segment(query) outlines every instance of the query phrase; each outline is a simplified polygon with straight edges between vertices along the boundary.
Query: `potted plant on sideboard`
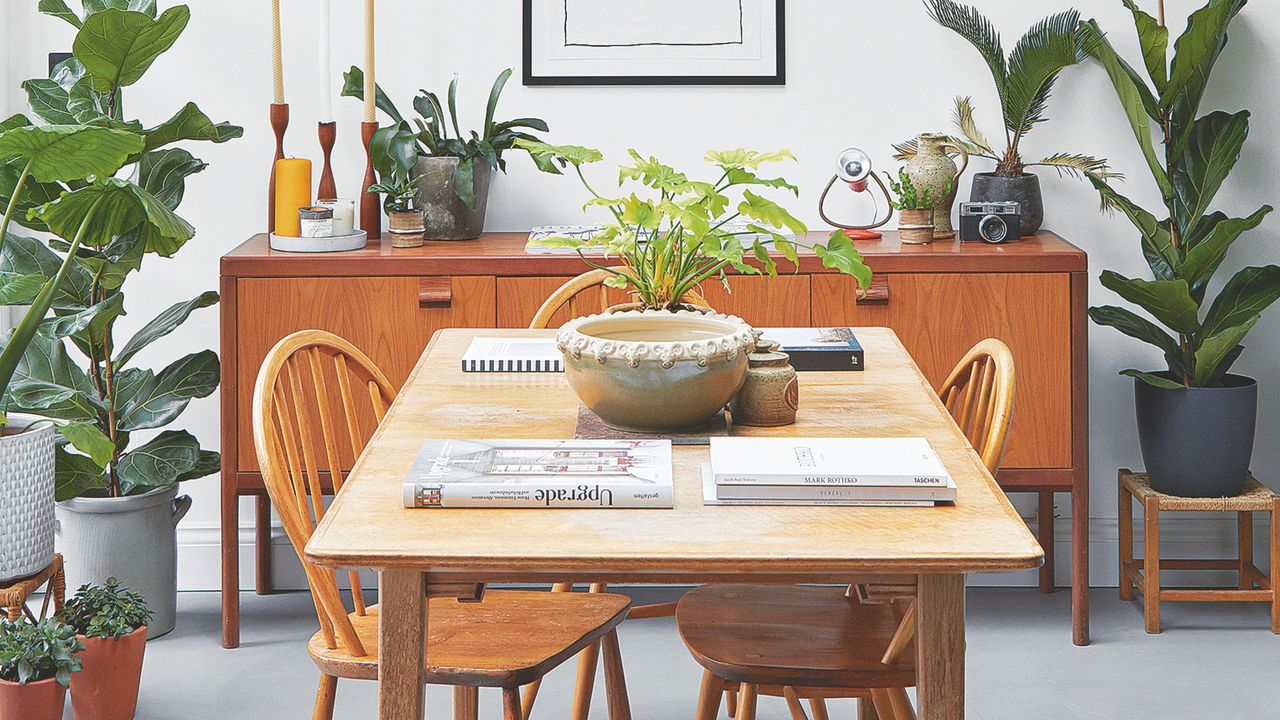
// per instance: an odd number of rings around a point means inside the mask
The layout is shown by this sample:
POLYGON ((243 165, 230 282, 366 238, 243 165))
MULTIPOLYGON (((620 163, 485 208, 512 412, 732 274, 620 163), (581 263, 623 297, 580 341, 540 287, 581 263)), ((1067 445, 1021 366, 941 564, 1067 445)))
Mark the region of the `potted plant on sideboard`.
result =
MULTIPOLYGON (((496 122, 495 111, 502 91, 513 70, 507 68, 498 75, 490 89, 482 131, 471 131, 469 137, 460 128, 457 113, 457 76, 450 83, 447 95, 447 110, 435 93, 424 90, 412 101, 418 115, 410 124, 380 88, 376 88, 376 106, 394 122, 378 130, 371 143, 376 165, 380 154, 399 163, 416 162, 411 175, 416 178, 418 208, 422 211, 426 238, 434 240, 472 240, 482 234, 493 170, 505 172, 506 164, 503 154, 521 140, 537 140, 529 131, 547 132, 546 122, 535 117, 496 122)), ((343 95, 363 100, 363 72, 354 66, 344 74, 343 95)), ((535 156, 534 161, 543 172, 559 172, 550 161, 535 156)))
POLYGON ((1167 330, 1128 309, 1112 306, 1092 307, 1092 319, 1160 349, 1168 368, 1156 371, 1125 370, 1122 374, 1134 377, 1139 441, 1153 487, 1168 494, 1200 497, 1237 495, 1248 472, 1255 432, 1257 399, 1257 381, 1228 372, 1244 348, 1240 343, 1260 319, 1260 313, 1280 296, 1280 267, 1273 265, 1240 269, 1210 300, 1207 289, 1231 246, 1243 233, 1258 226, 1273 207, 1265 205, 1246 217, 1236 219, 1209 208, 1240 156, 1249 128, 1249 111, 1216 111, 1197 117, 1214 66, 1227 41, 1227 26, 1244 5, 1244 0, 1213 0, 1189 16, 1186 32, 1176 40, 1172 60, 1167 59, 1168 30, 1161 22, 1127 1, 1135 22, 1151 87, 1117 53, 1095 21, 1082 24, 1093 55, 1109 75, 1163 201, 1162 219, 1118 192, 1102 178, 1091 178, 1106 205, 1121 211, 1139 231, 1141 251, 1154 278, 1130 278, 1109 270, 1102 273, 1101 284, 1142 309, 1167 330))
POLYGON ((81 17, 46 2, 41 9, 76 26, 72 57, 56 66, 47 78, 24 82, 33 114, 52 123, 71 116, 86 124, 130 128, 141 137, 142 146, 128 155, 123 171, 104 174, 92 181, 60 187, 21 224, 53 235, 48 242, 16 235, 6 238, 3 271, 52 273, 70 259, 63 288, 54 299, 59 314, 34 336, 7 394, 9 408, 73 422, 83 436, 77 444, 56 448, 57 524, 68 582, 73 586, 115 578, 146 595, 156 615, 149 629, 153 638, 172 628, 176 601, 176 524, 189 506, 189 498, 177 498, 177 482, 212 474, 219 469, 219 453, 204 450, 187 431, 171 430, 144 436, 142 432, 167 427, 194 399, 211 395, 219 380, 218 356, 211 349, 192 353, 155 372, 136 363, 142 351, 180 326, 193 311, 217 303, 217 292, 205 292, 162 310, 128 339, 115 337, 116 324, 125 311, 124 286, 150 256, 171 257, 195 234, 192 226, 173 212, 184 196, 188 178, 207 166, 175 143, 189 140, 223 142, 242 135, 241 128, 212 121, 191 102, 154 127, 124 116, 123 94, 180 37, 191 15, 185 4, 158 11, 153 3, 138 3, 139 11, 92 3, 81 17))
POLYGON ((0 720, 60 720, 63 714, 66 692, 71 676, 81 668, 81 658, 76 654, 85 648, 76 638, 74 629, 56 620, 46 619, 34 624, 21 620, 0 619, 0 720))
MULTIPOLYGON (((620 312, 575 319, 562 327, 556 339, 564 358, 566 378, 578 397, 608 425, 626 430, 663 431, 697 428, 715 416, 740 389, 747 373, 747 354, 756 343, 750 327, 738 318, 687 307, 686 301, 704 281, 728 283, 727 271, 776 277, 777 266, 769 247, 798 265, 797 247, 803 244, 807 227, 780 205, 760 194, 773 190, 799 191, 785 179, 758 176, 762 165, 794 158, 789 152, 711 151, 705 159, 715 167, 714 182, 694 180, 684 173, 631 149, 631 163, 621 167, 618 193, 605 196, 593 189, 581 166, 603 159, 596 149, 522 141, 518 144, 538 158, 572 168, 590 195, 587 207, 603 207, 610 217, 599 232, 587 238, 554 237, 537 241, 544 246, 575 249, 588 265, 608 272, 607 286, 631 291, 637 304, 620 312), (604 249, 610 268, 583 253, 588 248, 604 249), (649 198, 621 189, 627 181, 640 184, 649 198)), ((855 277, 862 290, 869 286, 871 274, 849 237, 839 230, 826 242, 809 245, 825 266, 855 277)))
POLYGON ((75 630, 78 641, 85 647, 81 653, 82 669, 71 678, 70 690, 75 717, 84 720, 131 720, 135 713, 147 636, 147 624, 151 616, 143 596, 120 586, 116 578, 109 578, 105 584, 81 586, 59 614, 59 618, 75 630))
POLYGON ((374 163, 381 182, 370 186, 367 192, 384 195, 383 208, 388 218, 388 227, 393 248, 411 248, 423 245, 425 227, 422 210, 417 205, 417 182, 413 164, 402 166, 375 148, 373 152, 374 163))
MULTIPOLYGON (((1040 20, 1019 40, 1006 60, 1001 40, 990 21, 975 8, 947 0, 925 0, 930 18, 969 41, 984 58, 994 81, 1004 121, 1005 147, 999 150, 977 126, 970 97, 956 97, 953 119, 962 136, 949 138, 952 143, 964 149, 972 157, 981 157, 997 162, 994 172, 974 173, 970 200, 983 202, 1014 201, 1021 206, 1021 235, 1034 234, 1043 224, 1044 209, 1039 178, 1026 168, 1041 166, 1055 168, 1059 173, 1102 179, 1118 177, 1107 168, 1107 161, 1086 155, 1062 153, 1050 155, 1035 163, 1024 160, 1021 142, 1036 125, 1046 120, 1045 108, 1060 71, 1087 57, 1079 28, 1079 13, 1071 9, 1040 20)), ((899 160, 914 158, 918 146, 914 140, 894 146, 899 160)))
MULTIPOLYGON (((906 168, 900 168, 897 181, 892 175, 884 173, 892 194, 890 201, 891 206, 898 211, 899 237, 901 242, 909 244, 928 244, 934 240, 937 196, 931 194, 931 187, 925 187, 919 191, 906 168)), ((941 194, 944 198, 951 193, 953 179, 949 178, 941 186, 941 194)))

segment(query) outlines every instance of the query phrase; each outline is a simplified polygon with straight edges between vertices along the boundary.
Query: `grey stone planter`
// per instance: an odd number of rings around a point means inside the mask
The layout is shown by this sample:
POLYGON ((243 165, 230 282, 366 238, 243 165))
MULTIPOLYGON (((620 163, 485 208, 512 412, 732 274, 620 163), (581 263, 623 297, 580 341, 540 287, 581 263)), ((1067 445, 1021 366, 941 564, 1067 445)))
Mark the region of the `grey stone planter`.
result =
POLYGON ((170 485, 141 495, 118 498, 77 498, 57 503, 57 529, 61 551, 66 561, 67 588, 73 590, 86 583, 102 583, 111 577, 117 578, 120 584, 143 595, 154 615, 148 626, 148 638, 160 637, 172 630, 175 623, 176 597, 176 525, 191 507, 190 496, 178 496, 178 486, 170 485))
POLYGON ((1042 195, 1039 180, 1035 174, 1027 173, 1018 177, 1003 177, 990 173, 978 173, 973 176, 970 200, 974 202, 999 202, 1010 201, 1019 203, 1021 211, 1021 237, 1033 234, 1041 228, 1044 218, 1044 211, 1042 195))
POLYGON ((0 584, 37 573, 49 565, 54 555, 54 506, 55 488, 54 465, 54 430, 52 424, 47 422, 33 429, 31 425, 41 420, 38 416, 9 414, 9 428, 22 431, 0 437, 0 584))
POLYGON ((485 162, 476 162, 473 170, 475 207, 471 209, 456 196, 454 182, 454 173, 460 161, 455 157, 420 157, 414 171, 418 176, 416 201, 423 214, 425 240, 464 240, 475 239, 483 232, 489 189, 492 177, 492 170, 485 162))

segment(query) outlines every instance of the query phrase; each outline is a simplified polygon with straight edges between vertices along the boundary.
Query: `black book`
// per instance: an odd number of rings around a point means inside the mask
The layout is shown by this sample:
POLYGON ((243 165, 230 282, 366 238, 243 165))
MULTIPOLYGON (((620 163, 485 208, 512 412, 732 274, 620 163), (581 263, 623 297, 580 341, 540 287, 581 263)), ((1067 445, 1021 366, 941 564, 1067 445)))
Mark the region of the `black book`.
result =
POLYGON ((761 329, 764 338, 780 343, 779 350, 790 355, 790 364, 798 371, 864 371, 864 351, 851 329, 847 327, 832 328, 771 328, 761 329))

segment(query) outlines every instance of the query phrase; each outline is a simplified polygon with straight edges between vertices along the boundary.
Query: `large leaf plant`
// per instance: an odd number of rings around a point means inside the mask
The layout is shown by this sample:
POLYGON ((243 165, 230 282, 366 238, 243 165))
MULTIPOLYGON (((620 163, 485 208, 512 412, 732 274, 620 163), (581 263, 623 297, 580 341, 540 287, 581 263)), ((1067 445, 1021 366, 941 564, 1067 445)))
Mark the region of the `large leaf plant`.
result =
MULTIPOLYGON (((195 437, 183 430, 166 430, 134 443, 134 434, 163 428, 173 422, 193 399, 210 395, 218 384, 218 356, 210 349, 185 355, 157 372, 137 365, 138 353, 182 324, 193 311, 216 304, 217 292, 208 291, 164 309, 126 341, 116 338, 116 323, 125 313, 124 284, 149 256, 172 257, 194 234, 194 228, 176 214, 189 178, 207 165, 174 143, 188 141, 224 142, 242 135, 242 128, 213 121, 191 102, 167 120, 151 127, 125 114, 124 89, 139 81, 155 60, 173 45, 189 22, 189 9, 183 4, 158 12, 154 0, 84 0, 81 13, 72 10, 64 0, 40 0, 39 9, 76 27, 72 57, 55 66, 49 77, 23 82, 32 115, 57 127, 74 124, 105 137, 131 138, 128 149, 75 172, 39 173, 39 163, 2 151, 9 160, 0 169, 0 202, 26 210, 24 215, 6 214, 6 221, 53 237, 47 240, 16 233, 4 235, 0 277, 44 277, 54 314, 26 338, 23 325, 12 339, 29 341, 6 392, 6 408, 55 418, 62 426, 64 439, 56 449, 57 497, 132 495, 218 471, 219 453, 202 449, 195 437)), ((88 161, 91 155, 65 146, 51 155, 62 162, 88 161)), ((24 131, 38 137, 54 131, 17 127, 0 139, 0 148, 24 131)), ((87 142, 95 138, 83 130, 69 136, 87 142)), ((27 120, 20 116, 10 121, 21 126, 27 120)))
POLYGON ((1118 54, 1093 19, 1082 25, 1093 55, 1108 74, 1164 204, 1158 215, 1141 207, 1100 178, 1091 178, 1106 203, 1119 209, 1135 226, 1153 279, 1131 278, 1112 271, 1103 271, 1100 282, 1128 302, 1137 305, 1167 330, 1128 309, 1112 306, 1092 307, 1092 320, 1159 348, 1168 364, 1168 372, 1122 371, 1159 388, 1218 387, 1243 349, 1241 342, 1260 319, 1260 313, 1280 296, 1280 266, 1245 267, 1230 278, 1211 301, 1206 295, 1214 275, 1240 234, 1257 227, 1273 208, 1267 204, 1246 217, 1234 218, 1210 206, 1238 160, 1249 130, 1249 111, 1198 113, 1213 68, 1227 42, 1227 26, 1245 5, 1245 0, 1212 0, 1189 16, 1185 32, 1174 43, 1172 60, 1168 59, 1169 35, 1161 2, 1157 19, 1129 0, 1122 0, 1134 18, 1148 82, 1118 54))

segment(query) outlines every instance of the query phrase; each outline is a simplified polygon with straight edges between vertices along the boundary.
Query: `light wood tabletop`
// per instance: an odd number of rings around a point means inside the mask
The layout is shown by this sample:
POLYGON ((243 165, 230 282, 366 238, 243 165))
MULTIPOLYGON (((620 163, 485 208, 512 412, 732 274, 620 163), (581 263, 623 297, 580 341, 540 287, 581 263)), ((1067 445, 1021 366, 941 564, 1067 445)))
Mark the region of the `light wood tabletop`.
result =
POLYGON ((462 373, 461 356, 476 336, 549 337, 554 330, 445 330, 437 333, 305 550, 308 560, 328 567, 373 567, 381 570, 382 652, 380 718, 422 718, 423 634, 427 592, 447 593, 454 581, 513 581, 706 582, 718 580, 777 582, 840 582, 859 572, 919 574, 918 639, 920 717, 929 720, 963 718, 963 593, 965 572, 1031 569, 1042 562, 1043 552, 892 331, 884 328, 854 329, 865 350, 865 372, 801 373, 797 424, 780 428, 734 428, 734 434, 817 437, 927 437, 959 487, 955 506, 914 508, 704 506, 699 465, 709 459, 707 446, 674 447, 674 509, 404 509, 401 486, 425 438, 572 438, 579 404, 562 375, 462 373))

